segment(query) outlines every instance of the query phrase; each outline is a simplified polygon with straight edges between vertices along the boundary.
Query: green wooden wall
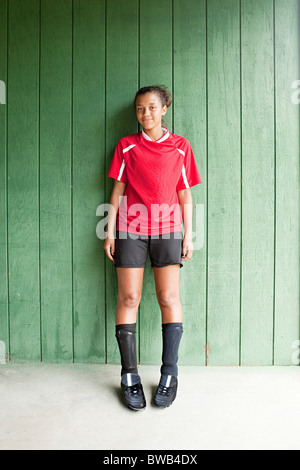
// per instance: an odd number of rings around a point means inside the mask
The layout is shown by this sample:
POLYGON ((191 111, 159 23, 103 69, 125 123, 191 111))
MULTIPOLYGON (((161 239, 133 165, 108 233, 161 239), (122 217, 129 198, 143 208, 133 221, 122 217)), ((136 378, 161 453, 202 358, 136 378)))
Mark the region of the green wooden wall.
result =
MULTIPOLYGON (((109 201, 113 183, 106 175, 118 138, 139 131, 131 103, 138 88, 150 84, 166 84, 174 94, 174 102, 167 115, 167 125, 172 132, 187 137, 193 146, 203 184, 192 189, 194 205, 203 209, 204 245, 181 270, 181 298, 184 314, 184 335, 181 346, 181 364, 202 365, 287 365, 292 363, 292 344, 299 338, 299 104, 292 100, 294 82, 300 80, 298 21, 300 10, 297 0, 97 0, 0 0, 0 80, 6 84, 6 104, 0 104, 0 341, 4 342, 8 359, 30 361, 118 363, 119 357, 114 332, 114 314, 117 297, 117 273, 103 252, 103 241, 97 238, 96 227, 101 218, 95 214, 99 205, 109 201)), ((161 323, 151 267, 148 258, 138 319, 140 363, 159 364, 161 356, 161 323)))

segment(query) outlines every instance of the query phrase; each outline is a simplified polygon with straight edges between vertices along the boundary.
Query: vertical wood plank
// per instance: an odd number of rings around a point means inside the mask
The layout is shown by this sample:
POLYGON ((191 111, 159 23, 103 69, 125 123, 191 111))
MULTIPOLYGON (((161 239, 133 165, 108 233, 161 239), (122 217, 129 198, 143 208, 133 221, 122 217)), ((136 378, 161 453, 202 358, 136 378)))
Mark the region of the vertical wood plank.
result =
POLYGON ((196 212, 196 206, 203 204, 203 215, 206 204, 206 183, 205 179, 206 167, 206 87, 206 0, 175 0, 174 5, 174 101, 172 105, 174 114, 174 133, 186 137, 191 143, 202 180, 202 184, 192 188, 193 206, 193 230, 196 234, 192 260, 185 262, 180 274, 180 297, 183 310, 183 319, 184 333, 180 347, 179 364, 186 364, 205 365, 206 323, 206 246, 201 242, 205 228, 205 222, 203 218, 198 220, 200 211, 196 212))
POLYGON ((208 191, 209 195, 208 208, 208 325, 209 365, 238 365, 240 352, 240 229, 241 184, 240 145, 240 17, 239 0, 209 0, 208 5, 208 153, 208 191))
POLYGON ((105 314, 105 289, 104 252, 100 241, 96 236, 96 227, 97 223, 96 212, 98 205, 105 202, 105 93, 105 0, 75 0, 74 7, 74 37, 73 98, 73 248, 74 286, 74 361, 105 362, 106 353, 105 348, 106 341, 105 314))
POLYGON ((242 44, 242 203, 242 284, 241 343, 242 365, 271 365, 273 360, 273 295, 274 273, 274 67, 273 44, 273 0, 255 0, 251 2, 242 0, 242 28, 241 32, 242 44))
MULTIPOLYGON (((7 356, 9 353, 9 321, 8 298, 8 277, 7 254, 7 154, 6 150, 7 146, 7 96, 6 98, 6 104, 0 104, 0 341, 5 343, 5 351, 7 356)), ((7 92, 7 4, 7 0, 0 0, 0 80, 4 82, 7 92)))
MULTIPOLYGON (((172 16, 172 0, 152 0, 150 9, 147 0, 140 0, 140 87, 154 85, 163 85, 167 86, 170 92, 173 93, 172 58, 172 16)), ((162 327, 161 314, 158 302, 156 296, 153 272, 148 253, 147 264, 144 271, 143 291, 140 306, 140 355, 142 364, 159 364, 162 356, 162 327)), ((172 111, 170 107, 164 119, 166 127, 172 132, 173 128, 172 111)))
POLYGON ((39 232, 38 167, 38 135, 39 115, 38 111, 39 43, 39 0, 25 0, 21 2, 12 0, 9 3, 9 67, 8 71, 9 87, 8 122, 8 233, 10 285, 9 289, 10 317, 11 358, 25 360, 40 360, 40 313, 39 290, 39 232))
MULTIPOLYGON (((133 101, 138 85, 138 0, 125 0, 121 2, 114 0, 108 0, 107 5, 107 47, 106 70, 106 168, 105 172, 106 178, 106 201, 109 202, 114 181, 107 177, 109 166, 118 140, 122 137, 137 132, 137 122, 133 106, 133 101)), ((106 256, 106 297, 107 319, 107 362, 120 363, 120 356, 115 335, 115 312, 117 300, 117 274, 112 262, 106 256)))
POLYGON ((299 105, 291 99, 296 90, 292 86, 294 82, 300 79, 299 60, 300 53, 299 44, 299 23, 300 13, 299 0, 275 0, 275 46, 276 82, 276 255, 275 288, 275 332, 274 355, 275 365, 292 365, 293 343, 299 339, 299 251, 299 160, 299 105))
POLYGON ((43 361, 73 361, 72 302, 72 219, 71 206, 72 190, 71 186, 72 158, 71 140, 72 136, 71 108, 72 86, 72 0, 59 0, 55 2, 48 0, 41 0, 41 60, 40 83, 40 109, 41 113, 40 128, 40 218, 41 240, 41 288, 42 310, 42 337, 43 361))

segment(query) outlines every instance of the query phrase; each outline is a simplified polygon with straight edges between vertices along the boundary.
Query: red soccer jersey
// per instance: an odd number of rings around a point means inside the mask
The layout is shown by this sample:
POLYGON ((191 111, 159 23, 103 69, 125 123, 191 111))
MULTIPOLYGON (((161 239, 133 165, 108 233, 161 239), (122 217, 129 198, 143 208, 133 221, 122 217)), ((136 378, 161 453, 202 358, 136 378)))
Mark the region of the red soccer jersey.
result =
POLYGON ((191 145, 186 138, 173 134, 168 129, 164 128, 164 136, 155 142, 143 131, 120 139, 116 146, 109 170, 108 176, 126 184, 125 192, 117 214, 117 230, 142 235, 156 235, 174 232, 181 232, 181 213, 177 191, 189 188, 202 182, 197 166, 191 145))

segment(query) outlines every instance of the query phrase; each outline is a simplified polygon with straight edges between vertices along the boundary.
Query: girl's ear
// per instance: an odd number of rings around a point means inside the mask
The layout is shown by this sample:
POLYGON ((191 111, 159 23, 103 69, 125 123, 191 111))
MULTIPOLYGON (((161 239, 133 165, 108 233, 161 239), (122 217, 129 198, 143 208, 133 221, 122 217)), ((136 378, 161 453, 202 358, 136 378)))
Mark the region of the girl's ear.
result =
POLYGON ((167 106, 165 106, 167 105, 163 106, 162 111, 162 115, 165 115, 167 112, 167 106))

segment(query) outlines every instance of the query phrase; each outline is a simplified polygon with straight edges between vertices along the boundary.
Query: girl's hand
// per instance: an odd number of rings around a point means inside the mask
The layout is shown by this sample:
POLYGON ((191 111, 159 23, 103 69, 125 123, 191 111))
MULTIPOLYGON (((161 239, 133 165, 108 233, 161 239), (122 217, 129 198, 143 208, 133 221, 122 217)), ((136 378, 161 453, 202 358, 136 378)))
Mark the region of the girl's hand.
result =
POLYGON ((107 237, 104 243, 104 250, 108 258, 112 261, 114 261, 114 259, 113 257, 115 253, 115 239, 113 238, 107 237))
POLYGON ((192 238, 186 237, 185 236, 183 240, 182 253, 182 260, 185 261, 189 260, 192 258, 193 250, 193 243, 192 238))

